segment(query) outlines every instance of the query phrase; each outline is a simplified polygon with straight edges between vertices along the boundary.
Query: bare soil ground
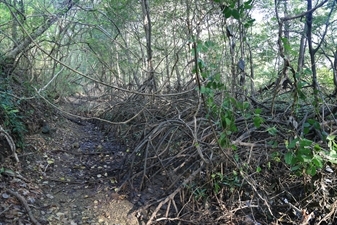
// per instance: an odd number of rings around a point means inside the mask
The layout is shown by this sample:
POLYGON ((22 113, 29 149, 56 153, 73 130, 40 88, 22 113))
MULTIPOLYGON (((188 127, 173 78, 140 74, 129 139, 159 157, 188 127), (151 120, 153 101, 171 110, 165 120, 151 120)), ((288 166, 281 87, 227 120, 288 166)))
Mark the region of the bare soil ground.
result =
POLYGON ((127 200, 127 195, 120 191, 116 193, 119 183, 118 174, 123 164, 126 149, 114 138, 112 132, 107 135, 103 134, 94 124, 84 121, 63 117, 59 115, 53 115, 36 133, 26 136, 27 148, 24 154, 20 155, 20 163, 15 166, 9 158, 2 166, 8 170, 0 178, 0 192, 1 196, 0 213, 0 224, 70 224, 74 225, 87 224, 126 224, 130 225, 139 224, 134 212, 134 205, 127 200))

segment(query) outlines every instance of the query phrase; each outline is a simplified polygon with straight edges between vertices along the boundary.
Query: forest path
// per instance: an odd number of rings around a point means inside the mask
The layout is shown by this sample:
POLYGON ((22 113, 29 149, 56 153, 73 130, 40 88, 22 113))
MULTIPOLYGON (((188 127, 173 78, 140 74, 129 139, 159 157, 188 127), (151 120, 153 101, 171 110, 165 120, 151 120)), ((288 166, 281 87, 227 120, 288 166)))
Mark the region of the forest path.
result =
MULTIPOLYGON (((37 152, 21 157, 22 169, 22 175, 27 178, 30 182, 18 180, 10 184, 9 188, 25 198, 35 218, 42 224, 68 224, 75 225, 87 224, 94 225, 103 224, 130 225, 139 224, 133 212, 133 206, 122 193, 117 194, 115 190, 118 186, 118 174, 121 169, 125 155, 125 148, 110 134, 105 135, 93 123, 65 117, 58 115, 46 122, 39 132, 26 137, 28 146, 32 147, 37 152)), ((27 212, 24 208, 22 202, 17 202, 17 209, 10 210, 0 217, 0 224, 27 224, 28 220, 27 212), (23 215, 18 218, 17 213, 23 215)), ((8 200, 14 201, 15 197, 11 196, 8 200)))

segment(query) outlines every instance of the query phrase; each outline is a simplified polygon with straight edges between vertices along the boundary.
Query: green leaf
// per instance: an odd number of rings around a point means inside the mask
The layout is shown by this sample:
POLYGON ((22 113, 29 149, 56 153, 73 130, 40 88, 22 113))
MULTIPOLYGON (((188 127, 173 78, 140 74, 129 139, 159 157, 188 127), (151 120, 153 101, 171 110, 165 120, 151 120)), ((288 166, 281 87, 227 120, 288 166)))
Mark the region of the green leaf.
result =
POLYGON ((253 0, 249 0, 246 2, 244 2, 244 5, 251 5, 253 0))
POLYGON ((298 139, 296 138, 290 142, 287 147, 290 149, 294 149, 296 146, 297 141, 298 143, 298 139))
POLYGON ((217 194, 218 193, 220 189, 220 185, 217 183, 215 183, 214 186, 214 192, 217 194))
POLYGON ((306 139, 302 139, 300 142, 300 147, 304 147, 311 146, 313 142, 313 141, 306 139))
POLYGON ((309 175, 314 176, 316 174, 317 170, 317 169, 314 165, 310 165, 310 166, 306 168, 306 173, 309 175))
POLYGON ((328 135, 326 139, 330 141, 333 141, 334 140, 336 136, 334 135, 328 135))
POLYGON ((261 172, 262 168, 261 170, 261 167, 258 166, 256 169, 257 174, 258 173, 261 172))
POLYGON ((299 155, 298 157, 299 161, 306 163, 308 163, 312 162, 312 157, 311 157, 307 155, 299 155))
POLYGON ((221 147, 226 147, 228 143, 228 138, 226 134, 225 133, 221 133, 219 140, 219 143, 221 147))
POLYGON ((245 29, 246 28, 252 27, 253 23, 254 25, 255 19, 252 19, 248 21, 244 24, 245 29))
POLYGON ((295 171, 301 168, 301 166, 300 165, 296 165, 296 166, 291 167, 291 171, 295 171))
POLYGON ((311 156, 312 154, 312 150, 309 148, 305 148, 301 147, 303 148, 299 148, 297 152, 297 155, 307 155, 311 156))
POLYGON ((225 17, 226 18, 230 18, 232 16, 232 12, 230 8, 229 7, 225 7, 224 11, 223 9, 223 13, 225 17))
POLYGON ((275 127, 269 127, 268 129, 267 127, 267 132, 271 135, 275 136, 277 133, 277 128, 275 127))
POLYGON ((258 109, 255 109, 254 113, 257 114, 261 114, 262 110, 261 108, 256 108, 258 109))
POLYGON ((232 122, 229 118, 225 118, 226 125, 229 126, 230 126, 232 122))
POLYGON ((323 160, 320 156, 316 155, 312 160, 312 163, 318 168, 323 168, 323 160))
POLYGON ((200 93, 204 94, 207 93, 208 88, 207 88, 203 86, 202 86, 200 90, 200 93))
POLYGON ((252 7, 251 5, 246 5, 243 7, 247 10, 248 8, 248 10, 253 8, 252 7))
POLYGON ((15 109, 11 110, 7 113, 16 113, 20 111, 16 109, 15 109))
POLYGON ((322 149, 319 144, 315 144, 314 146, 314 150, 317 151, 321 151, 322 149))
POLYGON ((246 110, 250 108, 250 104, 248 102, 244 102, 243 105, 243 109, 246 110))
POLYGON ((292 165, 294 156, 293 156, 292 152, 287 152, 284 157, 286 163, 290 165, 292 165))
POLYGON ((261 123, 261 118, 259 117, 254 117, 253 122, 255 127, 258 128, 260 127, 261 123))
POLYGON ((237 19, 238 21, 240 18, 240 14, 238 10, 234 9, 233 8, 232 13, 233 18, 237 19))

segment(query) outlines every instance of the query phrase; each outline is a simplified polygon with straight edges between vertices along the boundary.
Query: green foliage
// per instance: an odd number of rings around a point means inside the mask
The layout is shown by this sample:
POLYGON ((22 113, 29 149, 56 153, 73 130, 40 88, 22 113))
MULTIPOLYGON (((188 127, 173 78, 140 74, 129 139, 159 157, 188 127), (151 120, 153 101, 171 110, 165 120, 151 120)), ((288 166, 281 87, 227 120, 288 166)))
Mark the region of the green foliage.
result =
POLYGON ((186 185, 186 187, 190 192, 191 190, 191 192, 196 200, 201 200, 206 198, 207 196, 207 189, 205 187, 201 187, 194 185, 196 184, 192 184, 190 185, 186 185))
POLYGON ((304 173, 312 176, 316 174, 318 169, 321 169, 326 162, 331 162, 329 163, 337 164, 337 146, 334 135, 328 135, 326 139, 328 143, 329 150, 325 150, 318 144, 310 140, 303 138, 296 138, 290 142, 286 144, 288 151, 284 156, 284 159, 287 164, 291 166, 291 170, 295 172, 296 175, 301 175, 304 173))
POLYGON ((304 138, 296 138, 285 145, 289 151, 284 155, 284 159, 287 164, 291 166, 291 170, 295 172, 295 174, 300 175, 304 173, 312 176, 316 174, 317 170, 323 168, 324 161, 322 157, 320 156, 321 148, 316 144, 312 141, 304 138))
POLYGON ((196 200, 204 199, 207 195, 206 192, 207 190, 204 188, 198 188, 200 187, 196 188, 195 189, 193 192, 194 196, 196 200))
POLYGON ((335 140, 336 136, 334 135, 328 135, 326 139, 328 142, 328 146, 330 151, 328 151, 325 155, 326 159, 330 162, 336 164, 337 164, 337 144, 335 140))
MULTIPOLYGON (((214 119, 222 131, 219 135, 219 142, 220 146, 224 147, 229 145, 229 137, 232 133, 237 131, 235 123, 235 116, 234 112, 238 110, 243 111, 247 110, 249 107, 249 103, 241 103, 239 102, 228 94, 225 94, 223 101, 218 103, 215 99, 215 93, 226 90, 224 83, 222 82, 220 73, 213 73, 212 66, 207 66, 203 60, 199 59, 198 64, 198 68, 201 72, 202 78, 207 81, 204 86, 201 87, 200 92, 204 95, 205 99, 206 106, 209 110, 208 117, 214 119)), ((215 46, 212 41, 198 41, 196 51, 206 53, 215 46)))
POLYGON ((262 110, 259 108, 257 108, 256 110, 255 108, 253 122, 255 127, 258 128, 259 128, 264 121, 264 120, 260 115, 260 114, 262 110))
POLYGON ((234 171, 230 174, 225 176, 225 175, 219 172, 215 173, 211 175, 213 186, 213 192, 214 190, 215 194, 218 194, 222 187, 225 186, 229 187, 229 188, 231 192, 235 190, 234 189, 241 186, 241 181, 242 183, 240 176, 237 171, 234 171))
POLYGON ((24 142, 24 134, 26 131, 24 124, 22 121, 22 117, 19 114, 18 106, 19 102, 14 102, 12 97, 6 93, 1 93, 0 96, 0 110, 1 122, 4 129, 9 130, 17 139, 17 145, 18 147, 22 147, 24 142))
MULTIPOLYGON (((244 12, 247 10, 253 9, 252 8, 252 0, 249 0, 240 5, 241 6, 236 7, 236 2, 232 2, 232 3, 224 7, 223 11, 223 15, 227 18, 233 17, 233 18, 238 20, 244 16, 244 12)), ((245 25, 245 27, 248 27, 252 25, 254 21, 255 20, 251 19, 245 25)))

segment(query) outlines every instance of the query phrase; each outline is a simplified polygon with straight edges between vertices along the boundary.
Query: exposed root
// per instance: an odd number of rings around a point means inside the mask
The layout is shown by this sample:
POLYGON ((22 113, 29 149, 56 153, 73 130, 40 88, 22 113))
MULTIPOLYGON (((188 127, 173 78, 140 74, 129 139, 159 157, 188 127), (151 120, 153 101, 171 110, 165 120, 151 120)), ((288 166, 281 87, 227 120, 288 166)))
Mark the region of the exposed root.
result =
POLYGON ((14 142, 12 137, 1 127, 3 126, 0 126, 0 134, 1 136, 5 136, 6 139, 10 147, 14 157, 17 163, 19 162, 19 161, 16 151, 16 146, 14 142))

